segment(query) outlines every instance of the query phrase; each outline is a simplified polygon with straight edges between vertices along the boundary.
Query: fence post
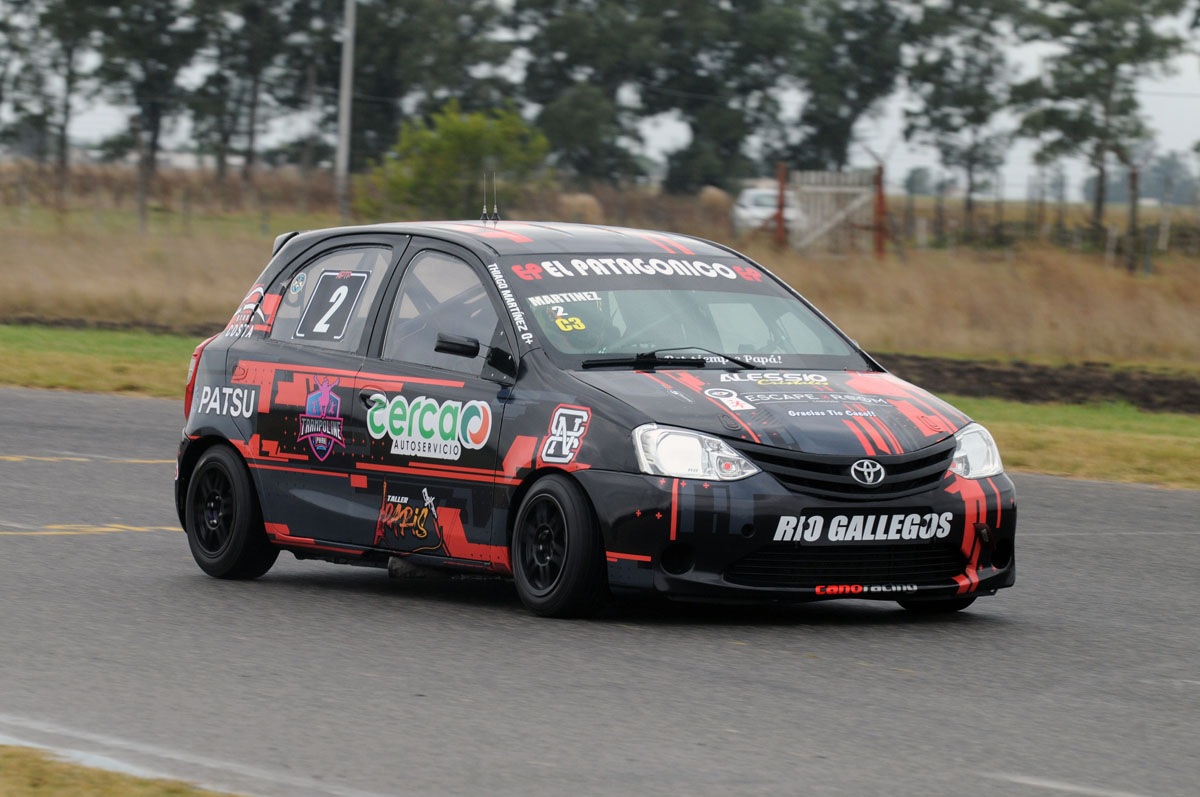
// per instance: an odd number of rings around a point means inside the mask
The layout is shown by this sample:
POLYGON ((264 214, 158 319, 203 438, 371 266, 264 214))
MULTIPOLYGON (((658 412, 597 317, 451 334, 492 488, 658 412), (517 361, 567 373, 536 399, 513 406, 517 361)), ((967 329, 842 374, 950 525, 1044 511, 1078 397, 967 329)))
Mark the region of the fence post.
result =
POLYGON ((776 176, 778 193, 776 210, 774 218, 774 243, 779 249, 787 245, 788 234, 784 214, 788 167, 782 160, 776 163, 776 176))
POLYGON ((885 249, 887 232, 886 203, 884 188, 884 166, 880 163, 875 170, 874 181, 875 197, 873 227, 874 233, 874 248, 876 259, 881 262, 885 259, 886 253, 885 249))

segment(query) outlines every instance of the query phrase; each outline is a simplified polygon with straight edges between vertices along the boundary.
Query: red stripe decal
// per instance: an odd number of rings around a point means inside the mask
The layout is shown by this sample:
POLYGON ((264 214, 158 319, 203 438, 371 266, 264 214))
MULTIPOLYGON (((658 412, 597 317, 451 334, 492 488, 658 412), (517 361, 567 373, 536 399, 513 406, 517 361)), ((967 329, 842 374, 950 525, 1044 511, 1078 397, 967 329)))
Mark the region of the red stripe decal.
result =
POLYGON ((680 483, 678 479, 672 479, 672 489, 670 531, 669 540, 676 541, 678 526, 679 506, 678 501, 680 483))
POLYGON ((665 243, 662 242, 647 233, 640 233, 634 233, 639 237, 641 237, 649 242, 654 244, 668 253, 674 254, 678 253, 665 243))
POLYGON ((450 557, 488 562, 505 571, 511 570, 507 547, 472 542, 467 539, 461 520, 460 511, 456 508, 441 508, 436 515, 439 527, 442 531, 445 550, 450 557))
POLYGON ((619 560, 626 560, 638 562, 652 562, 652 556, 607 551, 605 557, 611 562, 615 562, 619 560))
POLYGON ((887 454, 894 453, 889 450, 887 443, 875 428, 874 428, 863 418, 855 418, 853 419, 873 443, 875 448, 880 453, 887 454))
POLYGON ((875 452, 870 442, 855 423, 850 419, 843 419, 843 423, 849 428, 858 439, 864 450, 864 454, 873 455, 875 452))
POLYGON ((318 543, 311 538, 292 536, 290 530, 286 524, 270 523, 264 523, 264 528, 273 541, 280 544, 361 556, 364 552, 359 550, 326 545, 318 543))

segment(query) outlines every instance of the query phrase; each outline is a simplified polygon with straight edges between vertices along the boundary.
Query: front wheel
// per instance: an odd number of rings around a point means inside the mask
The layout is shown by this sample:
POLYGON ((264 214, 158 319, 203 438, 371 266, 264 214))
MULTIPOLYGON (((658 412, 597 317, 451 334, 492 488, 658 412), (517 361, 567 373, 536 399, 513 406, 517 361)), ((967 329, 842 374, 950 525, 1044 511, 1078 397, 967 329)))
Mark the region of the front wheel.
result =
POLYGON ((275 562, 280 551, 267 540, 259 506, 248 472, 238 457, 227 447, 217 446, 204 453, 194 470, 187 489, 185 509, 185 528, 192 555, 203 571, 214 577, 228 579, 253 579, 265 574, 275 562))
POLYGON ((524 498, 515 522, 511 551, 512 567, 518 593, 524 604, 536 615, 551 617, 571 617, 591 614, 603 604, 608 596, 603 546, 594 514, 585 496, 575 483, 562 476, 548 475, 536 482, 524 498))
POLYGON ((975 602, 975 596, 965 597, 919 600, 898 600, 900 606, 911 613, 928 615, 953 613, 965 609, 975 602))

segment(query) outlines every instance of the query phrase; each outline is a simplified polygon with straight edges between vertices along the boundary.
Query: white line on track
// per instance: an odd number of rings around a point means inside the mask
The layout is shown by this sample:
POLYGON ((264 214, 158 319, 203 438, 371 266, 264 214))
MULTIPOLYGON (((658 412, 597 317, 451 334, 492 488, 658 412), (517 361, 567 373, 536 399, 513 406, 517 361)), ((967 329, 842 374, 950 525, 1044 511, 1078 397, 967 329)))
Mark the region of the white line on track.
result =
POLYGON ((1084 795, 1091 797, 1147 797, 1143 794, 1113 790, 1037 777, 1016 774, 994 773, 979 773, 984 777, 995 780, 1005 781, 1014 784, 1071 794, 1084 795))
POLYGON ((48 750, 79 763, 130 773, 151 773, 150 777, 162 777, 196 783, 195 776, 178 772, 180 765, 205 769, 215 774, 208 783, 197 784, 211 790, 245 793, 245 787, 214 783, 223 775, 232 775, 266 784, 274 789, 302 790, 307 794, 335 797, 387 797, 382 794, 347 788, 279 771, 225 761, 107 735, 78 730, 35 719, 0 713, 0 742, 48 750), (152 759, 154 763, 149 767, 119 759, 120 753, 152 759), (24 740, 18 737, 31 734, 49 737, 41 740, 24 740), (79 748, 80 745, 102 748, 99 752, 79 748))

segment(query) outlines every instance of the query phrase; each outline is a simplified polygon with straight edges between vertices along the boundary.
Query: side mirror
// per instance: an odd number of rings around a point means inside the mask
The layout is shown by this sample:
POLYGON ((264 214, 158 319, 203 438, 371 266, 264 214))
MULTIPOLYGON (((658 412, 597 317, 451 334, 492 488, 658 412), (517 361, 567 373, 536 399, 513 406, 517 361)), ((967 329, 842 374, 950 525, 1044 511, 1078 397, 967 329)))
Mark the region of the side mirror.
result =
POLYGON ((479 355, 481 344, 477 339, 438 332, 435 347, 436 352, 469 358, 473 358, 479 355))
POLYGON ((478 356, 482 349, 487 349, 482 377, 486 380, 512 385, 517 372, 517 365, 511 354, 505 348, 494 346, 484 346, 477 339, 445 333, 438 333, 435 345, 436 352, 472 359, 478 356))

